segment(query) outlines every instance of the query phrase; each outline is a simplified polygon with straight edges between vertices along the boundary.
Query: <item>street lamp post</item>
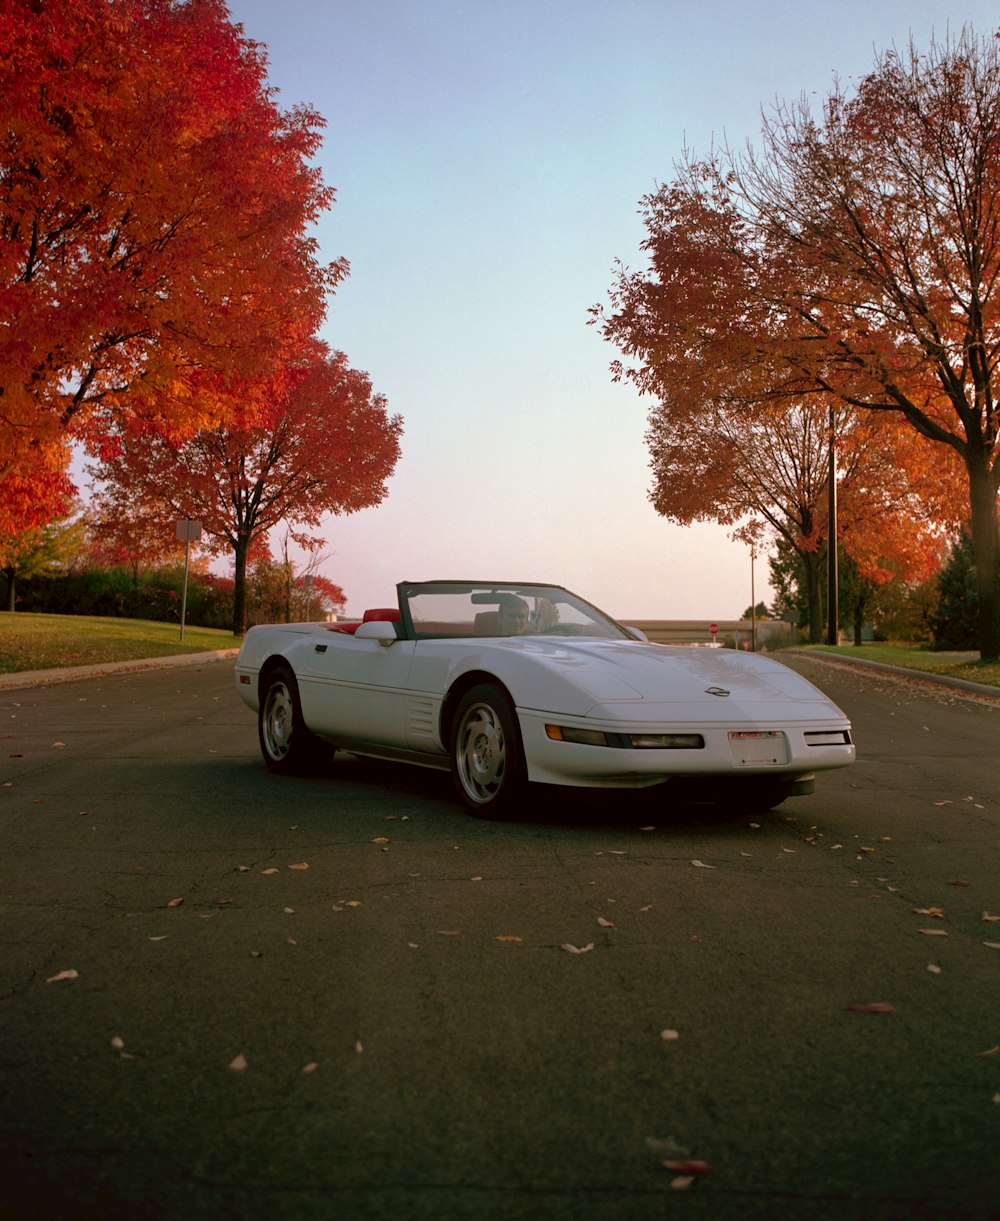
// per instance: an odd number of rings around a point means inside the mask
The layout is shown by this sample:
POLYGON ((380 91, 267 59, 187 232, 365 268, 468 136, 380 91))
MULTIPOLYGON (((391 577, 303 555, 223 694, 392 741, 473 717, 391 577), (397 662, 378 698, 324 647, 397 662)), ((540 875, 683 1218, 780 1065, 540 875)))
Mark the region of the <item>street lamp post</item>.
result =
POLYGON ((838 594, 838 546, 836 463, 835 440, 835 418, 834 409, 831 405, 829 412, 829 463, 828 476, 829 516, 828 533, 828 626, 827 643, 834 646, 838 644, 838 625, 839 617, 838 594))

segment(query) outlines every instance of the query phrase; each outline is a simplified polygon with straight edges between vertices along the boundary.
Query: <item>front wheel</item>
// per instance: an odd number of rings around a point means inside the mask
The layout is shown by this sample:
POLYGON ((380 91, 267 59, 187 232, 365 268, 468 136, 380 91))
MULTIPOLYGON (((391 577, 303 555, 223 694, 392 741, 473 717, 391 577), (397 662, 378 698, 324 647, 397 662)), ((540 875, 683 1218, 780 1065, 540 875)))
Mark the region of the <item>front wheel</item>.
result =
POLYGON ((316 762, 319 752, 320 741, 305 727, 297 683, 292 671, 287 666, 280 666, 269 675, 264 684, 258 716, 259 740, 262 754, 267 767, 277 774, 296 774, 309 770, 316 762))
POLYGON ((451 767, 453 783, 460 798, 473 813, 494 817, 509 813, 526 786, 526 770, 515 711, 508 695, 501 687, 491 684, 483 684, 472 688, 462 697, 454 717, 451 741, 451 767))

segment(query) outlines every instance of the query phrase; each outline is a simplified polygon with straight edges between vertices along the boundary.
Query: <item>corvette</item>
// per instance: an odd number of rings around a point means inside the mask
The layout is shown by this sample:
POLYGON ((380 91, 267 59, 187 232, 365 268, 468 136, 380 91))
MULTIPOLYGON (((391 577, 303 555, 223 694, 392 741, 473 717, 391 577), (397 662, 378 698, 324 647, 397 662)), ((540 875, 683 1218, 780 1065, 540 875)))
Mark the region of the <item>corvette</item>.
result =
POLYGON ((754 808, 770 808, 789 796, 813 792, 815 773, 852 763, 855 753, 849 720, 821 691, 781 663, 756 653, 653 644, 560 586, 518 582, 440 580, 398 584, 396 606, 366 611, 361 621, 255 626, 245 636, 235 667, 236 692, 257 715, 260 747, 266 764, 275 773, 294 773, 314 765, 319 752, 331 747, 355 754, 450 770, 457 795, 472 812, 494 816, 514 811, 528 784, 634 789, 660 785, 681 799, 730 797, 754 808))

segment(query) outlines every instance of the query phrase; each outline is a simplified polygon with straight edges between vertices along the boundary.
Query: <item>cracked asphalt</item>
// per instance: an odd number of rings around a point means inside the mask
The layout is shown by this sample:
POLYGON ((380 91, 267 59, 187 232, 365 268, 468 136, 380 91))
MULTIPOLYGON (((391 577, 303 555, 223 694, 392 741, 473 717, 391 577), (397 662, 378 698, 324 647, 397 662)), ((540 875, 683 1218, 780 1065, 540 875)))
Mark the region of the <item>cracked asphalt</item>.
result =
POLYGON ((339 757, 318 775, 273 778, 260 763, 253 718, 233 694, 231 658, 0 692, 0 1217, 16 1219, 479 1219, 603 1221, 607 1219, 1000 1219, 1000 920, 1000 846, 999 701, 793 657, 853 718, 859 749, 856 767, 820 777, 816 793, 761 816, 732 807, 671 807, 660 794, 585 796, 539 791, 516 822, 475 821, 459 811, 445 775, 339 757))

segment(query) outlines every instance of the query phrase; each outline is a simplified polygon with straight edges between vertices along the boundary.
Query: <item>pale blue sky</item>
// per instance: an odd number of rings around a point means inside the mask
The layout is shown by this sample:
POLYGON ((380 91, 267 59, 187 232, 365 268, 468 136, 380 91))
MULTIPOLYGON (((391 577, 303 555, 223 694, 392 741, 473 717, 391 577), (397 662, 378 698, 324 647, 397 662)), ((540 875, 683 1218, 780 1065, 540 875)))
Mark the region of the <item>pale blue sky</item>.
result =
MULTIPOLYGON (((685 143, 700 151, 724 137, 735 144, 758 140, 761 109, 775 100, 828 92, 835 75, 849 84, 871 68, 876 51, 971 24, 981 34, 1000 26, 1000 7, 977 0, 845 0, 840 3, 626 0, 231 0, 231 15, 270 50, 271 78, 285 107, 308 101, 328 120, 321 166, 339 198, 318 231, 324 258, 347 257, 352 274, 333 299, 323 336, 368 374, 406 423, 402 459, 381 507, 328 522, 326 575, 344 586, 350 614, 391 600, 397 580, 458 577, 546 580, 566 585, 619 617, 734 618, 750 603, 750 553, 719 527, 676 528, 657 516, 648 502, 648 459, 643 439, 649 405, 629 388, 611 384, 607 365, 616 354, 586 323, 588 306, 606 299, 615 258, 641 267, 639 199, 668 177, 685 143)), ((757 561, 756 596, 768 598, 765 562, 757 561)))

